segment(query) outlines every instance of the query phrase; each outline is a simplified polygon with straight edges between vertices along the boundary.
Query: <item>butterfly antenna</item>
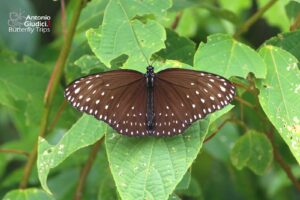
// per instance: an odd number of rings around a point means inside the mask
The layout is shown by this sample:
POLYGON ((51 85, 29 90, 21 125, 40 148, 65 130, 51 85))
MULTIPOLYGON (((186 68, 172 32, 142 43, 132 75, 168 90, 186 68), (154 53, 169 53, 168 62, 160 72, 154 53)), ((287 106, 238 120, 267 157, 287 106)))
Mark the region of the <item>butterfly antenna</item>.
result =
POLYGON ((153 65, 157 60, 158 59, 154 59, 150 65, 150 66, 154 66, 153 65))

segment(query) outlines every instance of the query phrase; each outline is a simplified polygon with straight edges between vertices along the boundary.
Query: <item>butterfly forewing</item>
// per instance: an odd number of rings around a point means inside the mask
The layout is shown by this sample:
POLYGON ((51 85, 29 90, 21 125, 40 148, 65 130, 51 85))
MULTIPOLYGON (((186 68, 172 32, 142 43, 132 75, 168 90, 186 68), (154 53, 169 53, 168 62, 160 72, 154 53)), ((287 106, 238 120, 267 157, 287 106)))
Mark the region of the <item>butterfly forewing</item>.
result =
POLYGON ((155 128, 153 132, 154 135, 174 135, 182 133, 187 128, 196 120, 204 118, 206 115, 222 108, 231 102, 235 93, 235 88, 229 81, 222 77, 213 74, 191 70, 179 69, 168 69, 160 72, 156 75, 154 91, 154 102, 155 124, 155 128))
POLYGON ((146 127, 145 123, 146 119, 145 112, 146 114, 147 93, 145 79, 143 74, 136 71, 128 70, 117 70, 108 72, 91 75, 81 78, 75 81, 68 86, 65 91, 65 97, 74 107, 81 111, 94 116, 98 119, 104 121, 120 133, 126 135, 142 135, 146 134, 146 127))

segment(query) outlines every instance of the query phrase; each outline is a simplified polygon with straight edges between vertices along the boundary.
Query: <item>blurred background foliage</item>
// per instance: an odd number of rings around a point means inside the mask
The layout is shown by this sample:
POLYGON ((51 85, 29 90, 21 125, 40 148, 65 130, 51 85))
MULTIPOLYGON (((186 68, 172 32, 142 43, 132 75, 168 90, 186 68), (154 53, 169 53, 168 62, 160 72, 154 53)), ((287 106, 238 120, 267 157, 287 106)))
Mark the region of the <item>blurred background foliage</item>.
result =
MULTIPOLYGON (((20 76, 27 76, 24 80, 32 83, 29 90, 33 92, 31 97, 21 94, 13 101, 0 95, 0 149, 15 149, 30 152, 35 141, 39 126, 37 122, 42 112, 42 101, 48 80, 54 66, 63 42, 65 27, 63 20, 68 25, 74 10, 75 1, 64 1, 66 9, 62 17, 61 1, 17 0, 1 0, 0 5, 0 44, 1 52, 10 51, 5 55, 1 55, 1 60, 10 59, 10 56, 15 56, 20 59, 19 65, 28 65, 33 67, 28 71, 20 70, 20 76), (52 28, 50 33, 8 33, 7 26, 10 12, 21 10, 31 15, 51 15, 52 28), (41 80, 32 80, 31 73, 39 74, 41 80), (32 99, 32 104, 26 105, 23 98, 32 99)), ((254 200, 261 199, 284 200, 293 200, 300 199, 300 194, 277 161, 273 160, 265 172, 258 175, 255 170, 235 165, 231 158, 231 151, 237 141, 241 136, 241 128, 232 123, 227 123, 214 138, 204 145, 186 178, 189 183, 188 188, 178 186, 177 191, 170 199, 219 199, 254 200)), ((248 0, 242 1, 220 0, 173 0, 173 5, 165 15, 157 20, 166 27, 173 30, 181 36, 191 39, 197 48, 200 42, 206 42, 207 36, 216 33, 226 33, 234 35, 239 28, 254 14, 262 7, 273 1, 263 0, 248 0)), ((262 17, 257 20, 247 31, 238 36, 239 40, 256 49, 271 38, 280 33, 288 32, 297 19, 300 9, 300 2, 296 0, 281 0, 274 3, 262 17)), ((101 22, 108 0, 93 0, 88 1, 80 16, 66 68, 70 80, 82 74, 101 71, 102 64, 93 57, 88 59, 92 62, 84 72, 84 67, 78 59, 84 55, 92 53, 86 38, 86 31, 91 28, 98 28, 101 22), (92 70, 89 66, 99 66, 92 70), (82 66, 81 70, 78 65, 82 66)), ((86 162, 88 156, 89 148, 85 148, 70 156, 67 160, 52 171, 48 181, 49 186, 55 194, 55 199, 72 199, 82 164, 86 162)), ((109 171, 105 147, 101 147, 86 182, 84 199, 118 199, 113 179, 109 171), (105 175, 98 173, 100 171, 105 171, 105 175)), ((27 156, 10 152, 0 152, 0 197, 4 196, 8 191, 18 188, 22 175, 27 156)), ((55 144, 70 127, 78 117, 78 113, 71 109, 65 109, 60 119, 47 138, 50 143, 55 144)), ((274 134, 274 141, 284 162, 290 167, 294 175, 299 179, 300 175, 300 168, 287 146, 278 134, 274 134)), ((249 127, 259 127, 259 120, 253 110, 246 107, 240 108, 241 109, 249 127)), ((54 119, 56 114, 60 109, 63 97, 56 97, 50 119, 54 119)), ((35 167, 29 182, 31 187, 40 187, 35 167)), ((245 99, 250 102, 256 101, 249 95, 244 95, 245 99)), ((300 48, 298 44, 298 51, 292 52, 299 60, 300 48)), ((6 89, 2 82, 0 89, 0 93, 6 89)), ((192 64, 192 59, 184 62, 192 64)), ((45 193, 40 196, 45 199, 53 197, 42 197, 45 193)), ((67 81, 62 80, 62 86, 67 81)), ((168 35, 174 33, 166 31, 168 35)))

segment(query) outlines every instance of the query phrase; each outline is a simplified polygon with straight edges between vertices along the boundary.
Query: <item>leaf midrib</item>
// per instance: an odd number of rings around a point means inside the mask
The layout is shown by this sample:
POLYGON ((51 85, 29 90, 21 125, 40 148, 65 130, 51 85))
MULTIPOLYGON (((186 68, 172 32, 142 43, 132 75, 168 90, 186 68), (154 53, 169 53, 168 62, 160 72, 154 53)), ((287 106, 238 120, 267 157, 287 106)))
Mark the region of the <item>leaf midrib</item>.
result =
POLYGON ((282 86, 281 82, 279 78, 279 75, 276 62, 275 61, 274 55, 272 49, 270 52, 272 60, 272 61, 274 64, 274 69, 276 73, 276 77, 278 82, 281 98, 282 96, 283 104, 287 114, 287 118, 290 123, 290 117, 288 116, 290 116, 287 108, 286 101, 283 94, 282 86))

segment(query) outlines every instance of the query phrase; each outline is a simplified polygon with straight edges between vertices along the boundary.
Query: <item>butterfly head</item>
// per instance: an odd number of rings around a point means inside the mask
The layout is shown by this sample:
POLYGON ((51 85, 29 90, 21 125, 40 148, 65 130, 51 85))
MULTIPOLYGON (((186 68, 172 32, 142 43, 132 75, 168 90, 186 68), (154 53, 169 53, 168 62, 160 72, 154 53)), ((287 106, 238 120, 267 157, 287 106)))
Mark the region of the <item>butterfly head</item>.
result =
POLYGON ((147 73, 154 73, 154 67, 150 65, 147 67, 147 73))

